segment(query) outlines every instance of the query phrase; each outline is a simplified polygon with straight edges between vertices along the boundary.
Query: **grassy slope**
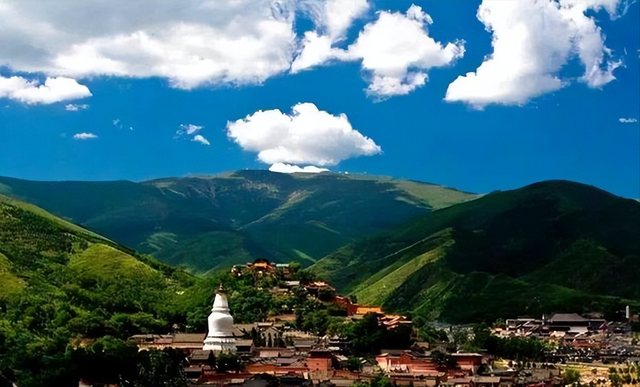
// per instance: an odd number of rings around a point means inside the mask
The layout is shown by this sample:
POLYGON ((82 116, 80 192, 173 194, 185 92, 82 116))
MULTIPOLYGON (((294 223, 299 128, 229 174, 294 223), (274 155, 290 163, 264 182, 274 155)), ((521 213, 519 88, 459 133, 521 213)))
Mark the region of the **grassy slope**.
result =
POLYGON ((7 257, 0 252, 0 301, 6 301, 18 295, 23 291, 25 284, 23 280, 22 280, 12 273, 11 267, 11 263, 7 257))
POLYGON ((109 246, 101 244, 92 244, 86 249, 78 253, 71 256, 69 262, 69 267, 82 277, 88 279, 93 279, 97 281, 108 281, 114 278, 126 278, 144 281, 155 277, 159 279, 162 275, 156 270, 152 268, 128 254, 109 246))
POLYGON ((33 182, 0 177, 0 191, 17 198, 25 199, 110 238, 118 243, 152 254, 165 262, 183 267, 195 273, 205 273, 212 269, 261 257, 281 261, 298 260, 304 265, 309 265, 332 251, 366 235, 378 232, 436 208, 472 199, 473 195, 433 185, 381 177, 328 174, 312 175, 289 175, 260 171, 241 171, 220 176, 197 178, 163 179, 139 183, 121 181, 109 182, 33 182))
POLYGON ((140 256, 92 232, 58 218, 33 205, 0 197, 0 298, 20 303, 20 297, 39 297, 45 293, 49 294, 51 302, 65 304, 71 302, 76 315, 88 314, 91 309, 100 306, 112 312, 130 310, 132 304, 138 303, 137 312, 157 314, 166 306, 159 304, 164 300, 178 301, 176 292, 192 281, 189 277, 148 257, 140 256), (146 298, 146 305, 130 299, 135 297, 146 298), (118 293, 119 301, 109 296, 109 292, 118 293), (73 305, 73 300, 82 303, 84 299, 89 304, 73 305))
POLYGON ((580 312, 586 309, 605 309, 618 302, 640 303, 640 289, 635 281, 640 275, 640 242, 634 235, 640 234, 640 206, 637 202, 616 197, 598 189, 574 183, 556 181, 539 183, 519 190, 493 193, 475 201, 461 204, 426 215, 390 232, 349 245, 322 259, 312 268, 345 291, 354 292, 361 300, 380 302, 389 309, 409 310, 431 317, 460 321, 514 316, 520 314, 538 314, 544 311, 571 309, 580 312))

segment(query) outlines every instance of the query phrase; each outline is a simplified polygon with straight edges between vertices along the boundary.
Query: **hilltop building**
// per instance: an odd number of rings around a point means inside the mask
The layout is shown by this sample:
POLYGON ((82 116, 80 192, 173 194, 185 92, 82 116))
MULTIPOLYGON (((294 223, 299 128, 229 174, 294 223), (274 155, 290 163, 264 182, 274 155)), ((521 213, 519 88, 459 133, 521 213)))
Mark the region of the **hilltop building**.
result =
POLYGON ((245 275, 270 276, 280 275, 285 278, 289 277, 291 273, 290 263, 276 263, 259 257, 252 262, 248 262, 244 265, 233 265, 231 272, 233 275, 237 277, 245 275))
POLYGON ((226 293, 220 285, 214 300, 212 311, 208 318, 208 331, 202 350, 204 351, 227 352, 236 352, 237 349, 235 343, 233 318, 230 314, 226 293))

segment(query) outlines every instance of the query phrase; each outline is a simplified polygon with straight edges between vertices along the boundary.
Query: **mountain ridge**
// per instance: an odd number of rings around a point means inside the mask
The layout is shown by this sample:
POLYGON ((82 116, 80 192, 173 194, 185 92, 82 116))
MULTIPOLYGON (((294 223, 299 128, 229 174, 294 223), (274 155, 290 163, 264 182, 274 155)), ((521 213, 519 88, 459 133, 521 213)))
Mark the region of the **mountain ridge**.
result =
POLYGON ((34 203, 57 215, 96 231, 136 250, 152 254, 163 261, 202 274, 236 263, 244 263, 249 258, 256 255, 280 262, 298 260, 306 267, 335 249, 366 235, 382 231, 386 227, 399 224, 415 216, 462 201, 474 199, 476 195, 440 186, 382 177, 326 173, 289 175, 264 171, 247 170, 204 178, 187 177, 154 179, 138 183, 127 181, 97 182, 38 182, 0 177, 0 192, 34 203), (217 259, 193 257, 197 254, 217 255, 217 259))
POLYGON ((478 199, 431 212, 381 234, 350 244, 323 258, 310 268, 319 275, 329 280, 342 291, 354 294, 363 302, 380 303, 388 309, 416 313, 429 318, 440 318, 452 321, 489 320, 509 317, 527 310, 536 315, 557 308, 566 308, 581 312, 594 308, 606 309, 623 299, 640 307, 640 289, 634 285, 633 275, 640 279, 640 204, 633 200, 622 198, 594 187, 569 181, 556 180, 536 183, 512 191, 495 191, 478 199), (474 300, 486 310, 477 307, 460 308, 474 300))

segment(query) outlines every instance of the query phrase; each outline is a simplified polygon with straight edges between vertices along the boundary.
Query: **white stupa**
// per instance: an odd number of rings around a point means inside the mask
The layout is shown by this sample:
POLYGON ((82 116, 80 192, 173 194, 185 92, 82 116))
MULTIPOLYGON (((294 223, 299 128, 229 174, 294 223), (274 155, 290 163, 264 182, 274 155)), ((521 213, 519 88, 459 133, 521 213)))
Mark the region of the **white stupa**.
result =
POLYGON ((208 333, 204 341, 203 350, 207 351, 212 350, 218 352, 236 352, 235 339, 233 333, 233 317, 230 315, 226 293, 220 285, 214 300, 212 311, 208 318, 208 333))

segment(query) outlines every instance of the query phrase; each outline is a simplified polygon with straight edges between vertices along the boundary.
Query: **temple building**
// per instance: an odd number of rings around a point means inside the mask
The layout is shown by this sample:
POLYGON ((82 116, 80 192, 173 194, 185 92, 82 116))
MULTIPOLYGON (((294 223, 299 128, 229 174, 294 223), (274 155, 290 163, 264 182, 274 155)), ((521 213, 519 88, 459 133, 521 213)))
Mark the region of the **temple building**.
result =
POLYGON ((221 285, 218 290, 213 305, 212 312, 208 318, 208 332, 204 342, 203 351, 228 352, 236 352, 235 338, 234 333, 233 318, 230 314, 226 292, 224 290, 221 285))

